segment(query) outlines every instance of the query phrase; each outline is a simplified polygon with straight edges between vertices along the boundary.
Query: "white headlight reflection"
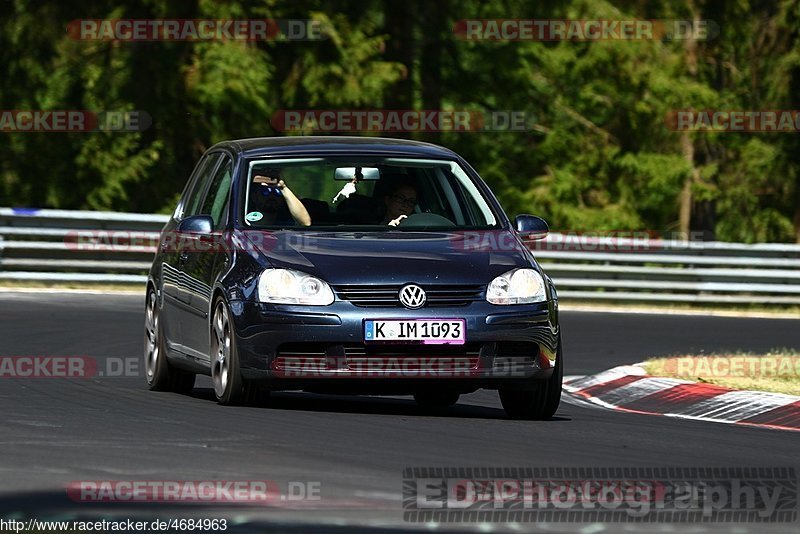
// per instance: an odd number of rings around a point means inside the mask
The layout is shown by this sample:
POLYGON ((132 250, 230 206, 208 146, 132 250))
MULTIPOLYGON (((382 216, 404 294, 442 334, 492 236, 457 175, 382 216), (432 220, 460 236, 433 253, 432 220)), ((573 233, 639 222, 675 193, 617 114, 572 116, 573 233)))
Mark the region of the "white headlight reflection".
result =
POLYGON ((258 287, 258 294, 260 302, 279 304, 293 304, 323 306, 333 304, 334 296, 329 284, 320 279, 302 272, 288 269, 266 269, 260 276, 258 287))
POLYGON ((544 282, 541 275, 536 270, 525 268, 510 270, 496 278, 488 285, 486 300, 493 304, 503 305, 524 304, 546 301, 544 282))

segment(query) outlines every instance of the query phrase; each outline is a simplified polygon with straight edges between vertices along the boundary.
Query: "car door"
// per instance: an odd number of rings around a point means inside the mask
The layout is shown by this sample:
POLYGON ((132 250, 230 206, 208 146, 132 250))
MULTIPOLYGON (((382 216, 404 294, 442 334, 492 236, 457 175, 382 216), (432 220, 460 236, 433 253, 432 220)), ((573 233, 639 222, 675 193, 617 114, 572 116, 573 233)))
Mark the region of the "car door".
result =
MULTIPOLYGON (((197 236, 198 248, 208 250, 189 254, 183 265, 183 273, 186 281, 189 300, 189 313, 185 314, 183 323, 185 347, 193 356, 207 360, 210 340, 209 317, 213 287, 218 270, 222 269, 227 258, 227 239, 217 239, 209 243, 202 243, 203 237, 197 236)), ((222 156, 220 163, 217 167, 198 214, 212 217, 214 231, 221 233, 226 225, 229 201, 233 179, 233 158, 227 154, 222 156)))
POLYGON ((182 345, 181 320, 181 316, 186 310, 188 303, 181 279, 181 245, 177 230, 177 226, 186 215, 196 209, 203 197, 204 190, 219 158, 212 155, 204 155, 196 165, 170 222, 163 233, 159 245, 159 251, 161 259, 161 285, 164 298, 162 311, 167 342, 170 347, 176 348, 182 345))

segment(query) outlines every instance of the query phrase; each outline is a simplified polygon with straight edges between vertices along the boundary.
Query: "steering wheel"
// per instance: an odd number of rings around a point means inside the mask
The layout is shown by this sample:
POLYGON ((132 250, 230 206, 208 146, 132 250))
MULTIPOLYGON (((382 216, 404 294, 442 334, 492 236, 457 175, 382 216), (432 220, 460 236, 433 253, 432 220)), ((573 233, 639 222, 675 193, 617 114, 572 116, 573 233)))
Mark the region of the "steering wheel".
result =
POLYGON ((399 222, 399 226, 444 226, 448 227, 457 226, 452 221, 445 217, 434 213, 415 213, 404 218, 399 222))

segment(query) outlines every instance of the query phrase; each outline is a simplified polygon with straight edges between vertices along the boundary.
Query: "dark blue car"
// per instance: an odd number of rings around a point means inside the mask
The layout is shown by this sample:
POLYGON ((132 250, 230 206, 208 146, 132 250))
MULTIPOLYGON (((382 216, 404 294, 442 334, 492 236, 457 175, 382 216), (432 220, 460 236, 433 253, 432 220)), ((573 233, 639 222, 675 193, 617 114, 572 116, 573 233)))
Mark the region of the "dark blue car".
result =
POLYGON ((355 394, 413 395, 422 406, 440 408, 456 404, 460 395, 482 388, 497 389, 506 412, 513 418, 540 419, 554 415, 560 400, 563 366, 556 289, 524 243, 547 235, 547 224, 536 216, 520 215, 512 225, 486 184, 461 156, 436 145, 397 139, 338 137, 281 137, 221 142, 207 151, 194 169, 173 216, 163 230, 147 284, 145 358, 148 385, 152 390, 191 391, 197 374, 211 375, 217 400, 224 405, 249 401, 257 391, 294 390, 355 394))

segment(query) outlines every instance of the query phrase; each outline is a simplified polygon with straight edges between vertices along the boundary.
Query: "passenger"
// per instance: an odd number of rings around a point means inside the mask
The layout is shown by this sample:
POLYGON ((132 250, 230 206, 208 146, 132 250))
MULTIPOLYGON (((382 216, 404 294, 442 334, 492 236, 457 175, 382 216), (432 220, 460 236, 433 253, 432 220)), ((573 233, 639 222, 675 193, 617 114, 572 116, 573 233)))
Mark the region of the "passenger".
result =
POLYGON ((261 225, 272 226, 279 225, 279 226, 296 224, 302 226, 311 226, 311 218, 306 208, 286 184, 279 169, 264 169, 264 175, 256 175, 253 179, 254 186, 250 193, 257 196, 251 200, 246 219, 251 222, 257 222, 261 225), (281 209, 285 205, 293 220, 279 217, 281 209))

